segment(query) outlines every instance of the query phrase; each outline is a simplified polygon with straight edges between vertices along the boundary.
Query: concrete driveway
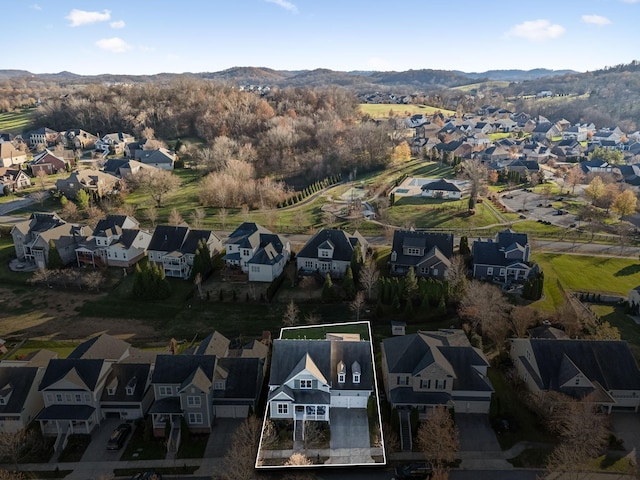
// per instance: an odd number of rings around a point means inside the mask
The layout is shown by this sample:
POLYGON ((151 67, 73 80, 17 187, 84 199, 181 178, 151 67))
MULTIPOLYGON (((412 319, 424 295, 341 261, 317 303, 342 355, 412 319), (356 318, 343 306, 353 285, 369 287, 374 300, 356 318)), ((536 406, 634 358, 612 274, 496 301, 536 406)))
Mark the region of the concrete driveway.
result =
POLYGON ((496 435, 490 424, 489 416, 484 414, 456 414, 455 420, 459 431, 460 447, 460 451, 472 451, 497 452, 501 451, 496 435))
POLYGON ((121 449, 117 450, 107 450, 107 443, 114 429, 121 423, 128 423, 120 419, 104 419, 101 424, 92 434, 91 442, 87 448, 82 458, 82 462, 118 461, 123 451, 131 437, 136 426, 131 422, 132 432, 126 440, 121 449))
POLYGON ((205 451, 204 458, 217 457, 223 457, 226 453, 230 445, 232 436, 236 430, 242 423, 245 420, 241 418, 216 418, 213 425, 212 431, 209 437, 205 451))
POLYGON ((330 413, 330 428, 331 432, 330 449, 356 448, 370 448, 368 419, 366 409, 331 408, 330 413))

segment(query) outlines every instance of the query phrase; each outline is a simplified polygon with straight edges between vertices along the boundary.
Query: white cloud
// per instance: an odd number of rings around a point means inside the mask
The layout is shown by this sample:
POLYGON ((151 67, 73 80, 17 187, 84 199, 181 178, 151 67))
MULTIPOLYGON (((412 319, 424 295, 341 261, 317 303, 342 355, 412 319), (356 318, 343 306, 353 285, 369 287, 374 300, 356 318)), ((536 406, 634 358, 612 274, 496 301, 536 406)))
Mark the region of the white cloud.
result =
POLYGON ((606 17, 598 15, 582 15, 581 19, 583 23, 591 24, 599 26, 602 26, 611 24, 611 21, 606 17))
POLYGON ((156 50, 154 49, 156 48, 145 45, 141 45, 138 47, 140 51, 145 52, 152 52, 156 50))
POLYGON ((633 4, 635 3, 639 3, 640 1, 640 0, 621 0, 625 3, 633 4))
POLYGON ((265 0, 266 2, 275 4, 293 13, 298 13, 298 11, 297 6, 290 2, 286 0, 265 0))
POLYGON ((39 11, 43 9, 42 8, 39 4, 33 4, 28 8, 39 11))
POLYGON ((88 24, 110 20, 111 16, 111 12, 108 10, 103 10, 102 12, 92 11, 88 11, 73 9, 65 18, 71 22, 70 25, 71 27, 75 27, 88 24))
POLYGON ((122 20, 118 20, 120 21, 115 21, 110 23, 110 27, 114 29, 121 29, 125 27, 125 22, 122 20))
POLYGON ((95 43, 101 49, 115 53, 122 53, 127 51, 131 49, 132 47, 119 37, 112 37, 99 40, 95 43))
POLYGON ((506 32, 505 37, 510 38, 517 37, 536 42, 543 41, 560 37, 565 32, 565 28, 558 24, 552 24, 549 20, 543 19, 537 19, 539 20, 526 21, 520 24, 513 26, 510 30, 506 32))

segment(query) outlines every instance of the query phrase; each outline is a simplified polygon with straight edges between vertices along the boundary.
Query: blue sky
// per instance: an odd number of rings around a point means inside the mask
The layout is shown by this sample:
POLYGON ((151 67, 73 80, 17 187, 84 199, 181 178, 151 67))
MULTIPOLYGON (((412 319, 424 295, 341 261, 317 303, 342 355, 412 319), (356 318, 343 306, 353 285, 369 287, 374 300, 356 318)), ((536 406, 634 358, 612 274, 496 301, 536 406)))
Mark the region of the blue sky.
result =
POLYGON ((492 0, 395 0, 391 1, 359 0, 115 0, 104 1, 84 0, 15 0, 3 5, 4 22, 3 37, 12 47, 4 57, 1 68, 28 70, 35 73, 53 73, 65 70, 88 75, 104 73, 140 74, 218 71, 237 66, 249 66, 288 70, 327 68, 335 70, 403 70, 424 68, 471 71, 494 69, 569 68, 584 72, 640 58, 640 29, 636 26, 640 15, 640 0, 534 0, 529 2, 492 0))

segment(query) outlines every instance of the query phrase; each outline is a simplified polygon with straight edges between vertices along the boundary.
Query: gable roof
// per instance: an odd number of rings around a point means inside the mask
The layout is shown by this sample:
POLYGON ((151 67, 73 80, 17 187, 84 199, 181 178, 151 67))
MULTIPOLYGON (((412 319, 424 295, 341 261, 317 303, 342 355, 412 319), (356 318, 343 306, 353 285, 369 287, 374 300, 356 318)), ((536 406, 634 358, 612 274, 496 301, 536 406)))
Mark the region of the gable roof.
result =
POLYGON ((105 360, 99 359, 69 358, 70 359, 54 359, 50 360, 39 386, 40 392, 66 377, 69 374, 81 381, 84 385, 92 391, 94 390, 100 378, 100 374, 105 360))
POLYGON ((0 414, 8 414, 10 413, 21 414, 26 403, 27 397, 32 387, 37 375, 39 369, 36 367, 0 367, 0 391, 6 396, 7 392, 11 394, 8 400, 5 404, 0 404, 0 414))
POLYGON ((157 225, 155 229, 148 247, 148 250, 157 251, 172 252, 180 249, 184 241, 189 229, 185 226, 179 226, 157 225))
POLYGON ((135 149, 135 159, 143 163, 159 164, 161 163, 172 164, 175 160, 175 155, 168 150, 164 148, 152 150, 145 150, 135 149))
POLYGON ((147 363, 117 363, 112 365, 108 376, 105 383, 106 386, 112 385, 117 381, 114 394, 110 396, 106 387, 101 394, 101 402, 141 402, 148 387, 148 381, 151 365, 147 363), (127 386, 133 387, 133 395, 127 394, 127 386))
POLYGON ((450 259, 453 254, 453 235, 449 234, 402 230, 395 230, 392 243, 392 252, 396 252, 396 260, 391 262, 406 265, 416 265, 421 262, 424 258, 433 255, 437 255, 435 249, 443 255, 446 259, 450 259), (407 255, 403 253, 405 247, 415 247, 424 249, 424 256, 422 257, 407 255))
POLYGON ((203 339, 199 346, 195 350, 194 354, 199 355, 215 355, 219 358, 226 356, 230 345, 230 340, 218 331, 215 331, 203 339))
POLYGON ((445 179, 440 179, 435 181, 424 184, 421 188, 422 191, 429 190, 448 191, 455 192, 460 192, 462 191, 456 184, 445 179))
POLYGON ((86 359, 102 359, 119 360, 129 349, 131 345, 126 342, 108 334, 102 334, 80 344, 69 354, 68 358, 73 359, 85 358, 86 359))
POLYGON ((320 245, 328 240, 333 244, 334 250, 332 259, 339 261, 350 261, 352 257, 355 247, 358 243, 362 244, 362 237, 356 234, 352 235, 347 234, 345 231, 337 229, 322 229, 313 236, 303 247, 300 251, 297 256, 304 258, 318 258, 318 249, 320 245))
POLYGON ((154 384, 177 384, 182 385, 184 381, 192 377, 197 369, 200 368, 208 379, 213 379, 213 375, 217 357, 213 355, 165 355, 157 355, 154 370, 151 381, 154 384))
POLYGON ((624 341, 540 339, 529 339, 530 345, 538 367, 542 384, 544 389, 562 391, 561 387, 570 373, 567 369, 574 366, 592 382, 598 382, 606 391, 617 390, 640 390, 640 369, 628 346, 624 341))
POLYGON ((129 216, 125 215, 118 215, 110 214, 105 218, 100 220, 96 225, 93 232, 94 236, 108 236, 114 234, 112 233, 116 228, 123 229, 125 224, 129 220, 133 221, 136 225, 140 224, 136 220, 129 216))
POLYGON ((225 390, 214 390, 214 398, 219 399, 216 403, 221 403, 220 400, 225 399, 243 399, 255 401, 260 391, 262 380, 262 367, 263 361, 257 358, 249 358, 234 357, 218 359, 220 366, 225 369, 228 373, 225 383, 225 390))

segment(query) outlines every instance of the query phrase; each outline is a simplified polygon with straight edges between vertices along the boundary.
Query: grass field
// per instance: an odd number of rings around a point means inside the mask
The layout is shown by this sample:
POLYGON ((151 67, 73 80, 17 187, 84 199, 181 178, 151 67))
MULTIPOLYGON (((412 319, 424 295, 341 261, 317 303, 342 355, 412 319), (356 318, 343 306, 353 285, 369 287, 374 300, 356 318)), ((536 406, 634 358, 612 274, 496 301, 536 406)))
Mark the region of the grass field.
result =
POLYGON ((390 112, 393 111, 394 116, 410 116, 416 114, 432 115, 435 113, 440 112, 444 115, 452 115, 456 113, 450 110, 424 105, 420 105, 410 104, 406 105, 400 104, 360 104, 361 113, 367 114, 374 118, 378 118, 389 117, 390 112))
POLYGON ((481 82, 475 83, 454 87, 451 89, 466 92, 474 90, 485 87, 498 87, 503 88, 508 86, 511 83, 507 81, 489 81, 485 82, 481 82))
POLYGON ((558 280, 567 291, 607 293, 626 297, 629 291, 640 283, 640 266, 636 260, 624 258, 600 257, 545 253, 535 253, 531 255, 533 261, 539 264, 545 275, 544 290, 544 298, 532 304, 543 311, 553 311, 560 307, 564 302, 562 294, 558 285, 558 280))
POLYGON ((501 222, 490 208, 482 203, 476 205, 476 214, 471 216, 467 215, 468 200, 442 200, 417 197, 398 197, 394 206, 389 210, 390 223, 402 227, 414 226, 416 228, 472 228, 485 226, 501 222))
POLYGON ((0 113, 0 131, 5 131, 15 135, 22 133, 30 127, 31 121, 36 109, 25 109, 23 110, 16 110, 16 111, 0 113))

